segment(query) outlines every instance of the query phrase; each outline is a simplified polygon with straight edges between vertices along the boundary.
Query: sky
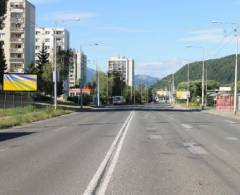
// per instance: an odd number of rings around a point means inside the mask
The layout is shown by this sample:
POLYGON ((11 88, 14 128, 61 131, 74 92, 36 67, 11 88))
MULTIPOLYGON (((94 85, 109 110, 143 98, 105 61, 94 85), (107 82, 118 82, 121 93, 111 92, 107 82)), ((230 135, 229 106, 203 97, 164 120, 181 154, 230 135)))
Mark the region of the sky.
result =
POLYGON ((236 26, 228 23, 236 22, 240 22, 240 0, 200 0, 196 1, 190 0, 86 0, 28 0, 36 6, 36 24, 40 26, 49 27, 54 27, 56 20, 58 26, 70 30, 70 48, 81 49, 88 55, 89 60, 89 67, 94 68, 93 62, 96 62, 102 71, 107 71, 107 60, 113 56, 126 56, 135 59, 135 70, 136 74, 145 74, 156 77, 161 78, 173 73, 186 63, 198 60, 202 60, 203 53, 201 49, 197 48, 186 48, 187 45, 205 48, 205 59, 216 58, 232 54, 236 52, 236 38, 233 31, 236 26), (213 19, 222 23, 216 24, 212 23, 213 19), (76 18, 80 18, 80 21, 70 21, 76 18), (93 45, 98 42, 98 46, 93 45))

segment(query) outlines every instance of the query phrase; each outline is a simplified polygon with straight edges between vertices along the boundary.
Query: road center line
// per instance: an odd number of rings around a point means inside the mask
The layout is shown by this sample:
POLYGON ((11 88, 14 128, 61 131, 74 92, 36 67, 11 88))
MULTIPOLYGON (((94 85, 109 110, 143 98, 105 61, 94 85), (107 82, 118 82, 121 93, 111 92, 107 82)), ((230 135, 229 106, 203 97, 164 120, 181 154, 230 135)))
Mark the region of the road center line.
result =
POLYGON ((124 124, 117 135, 106 155, 93 177, 83 194, 86 195, 90 195, 94 194, 98 195, 104 195, 107 188, 109 182, 111 178, 118 160, 123 144, 124 141, 127 134, 128 129, 134 114, 134 112, 131 112, 124 124))
POLYGON ((208 153, 204 148, 200 146, 195 143, 191 143, 191 142, 189 143, 185 143, 183 144, 184 146, 185 147, 193 154, 201 155, 208 154, 208 153))
POLYGON ((187 124, 181 124, 184 128, 188 129, 192 129, 193 127, 191 125, 187 124))

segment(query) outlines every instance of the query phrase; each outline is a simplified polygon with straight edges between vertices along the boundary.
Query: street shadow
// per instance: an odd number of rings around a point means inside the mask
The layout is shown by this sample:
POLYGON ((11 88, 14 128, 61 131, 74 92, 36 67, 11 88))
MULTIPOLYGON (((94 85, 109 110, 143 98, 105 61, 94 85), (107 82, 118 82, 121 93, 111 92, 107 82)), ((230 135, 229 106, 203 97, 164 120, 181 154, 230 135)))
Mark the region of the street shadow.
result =
POLYGON ((33 132, 0 132, 0 142, 1 142, 9 140, 14 139, 25 136, 35 133, 33 132))
POLYGON ((164 107, 149 107, 151 108, 145 107, 126 107, 122 106, 124 107, 120 107, 114 108, 116 107, 107 108, 101 107, 103 108, 86 109, 78 109, 75 111, 80 112, 119 112, 136 111, 140 111, 144 112, 148 111, 153 112, 191 112, 201 112, 201 109, 180 109, 164 107))

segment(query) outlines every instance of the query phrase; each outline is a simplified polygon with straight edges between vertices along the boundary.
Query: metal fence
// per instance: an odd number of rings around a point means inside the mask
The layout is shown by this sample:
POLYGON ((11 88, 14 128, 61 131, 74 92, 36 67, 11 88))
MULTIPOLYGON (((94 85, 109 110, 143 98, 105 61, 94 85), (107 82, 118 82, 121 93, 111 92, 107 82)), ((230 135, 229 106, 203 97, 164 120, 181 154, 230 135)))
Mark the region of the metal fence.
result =
POLYGON ((12 108, 21 106, 25 106, 34 104, 33 98, 32 98, 30 93, 11 93, 5 92, 7 93, 0 93, 0 108, 12 108))

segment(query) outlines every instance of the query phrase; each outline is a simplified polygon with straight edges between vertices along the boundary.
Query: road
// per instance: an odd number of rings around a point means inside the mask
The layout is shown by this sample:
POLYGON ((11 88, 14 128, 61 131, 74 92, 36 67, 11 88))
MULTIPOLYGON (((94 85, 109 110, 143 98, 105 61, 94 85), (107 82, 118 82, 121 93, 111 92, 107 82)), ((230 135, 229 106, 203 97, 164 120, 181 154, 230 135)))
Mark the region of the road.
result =
POLYGON ((73 113, 69 115, 1 131, 0 136, 0 195, 76 195, 80 194, 135 195, 143 194, 190 195, 234 195, 240 194, 240 122, 226 118, 196 111, 176 110, 167 105, 149 105, 133 107, 109 107, 98 110, 73 113))

